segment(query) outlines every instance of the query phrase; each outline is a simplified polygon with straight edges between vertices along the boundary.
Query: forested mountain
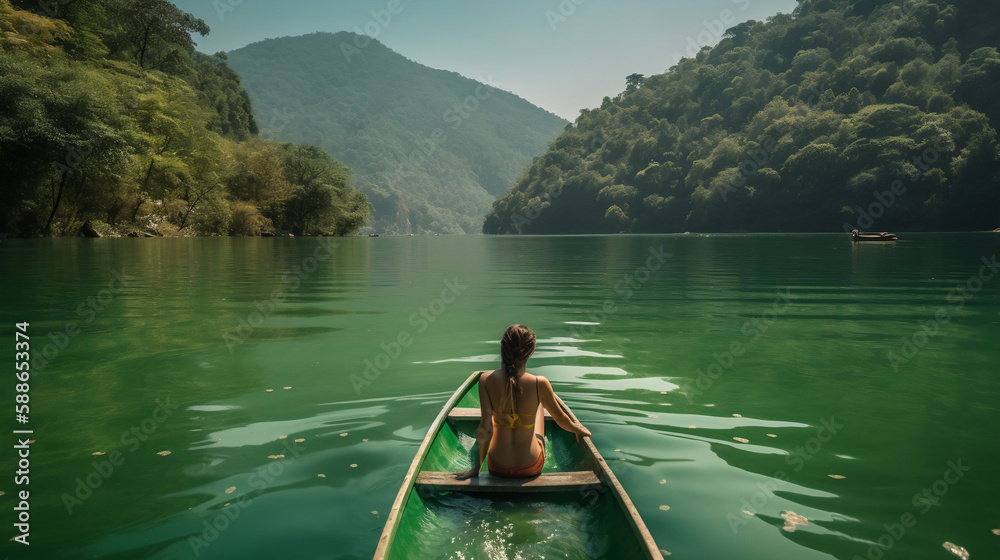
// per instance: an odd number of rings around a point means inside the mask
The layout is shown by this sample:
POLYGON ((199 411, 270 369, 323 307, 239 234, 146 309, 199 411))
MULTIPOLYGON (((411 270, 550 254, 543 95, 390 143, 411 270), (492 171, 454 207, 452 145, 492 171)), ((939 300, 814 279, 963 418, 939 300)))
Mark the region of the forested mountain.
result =
POLYGON ((629 75, 625 91, 596 109, 586 110, 521 176, 512 190, 497 200, 483 227, 486 233, 662 232, 693 231, 838 231, 851 228, 883 230, 979 230, 1000 227, 1000 169, 996 133, 1000 120, 1000 38, 1000 4, 992 1, 955 0, 888 2, 876 0, 801 0, 793 15, 779 14, 765 22, 747 21, 726 31, 720 42, 656 76, 629 75))
POLYGON ((239 72, 252 98, 262 133, 281 140, 316 144, 352 168, 354 184, 368 196, 374 206, 375 230, 392 233, 479 233, 484 216, 496 196, 507 191, 519 174, 569 123, 500 88, 500 84, 484 84, 447 71, 431 69, 407 59, 370 38, 344 32, 336 34, 321 33, 262 41, 229 53, 229 64, 239 72))
POLYGON ((355 231, 366 221, 370 208, 363 195, 348 185, 349 170, 316 147, 266 142, 260 139, 247 94, 223 55, 208 56, 194 51, 191 33, 208 34, 208 25, 165 0, 102 0, 46 2, 31 0, 0 0, 0 233, 15 235, 74 235, 89 221, 86 231, 113 234, 207 235, 216 234, 257 235, 268 231, 342 234, 355 231))

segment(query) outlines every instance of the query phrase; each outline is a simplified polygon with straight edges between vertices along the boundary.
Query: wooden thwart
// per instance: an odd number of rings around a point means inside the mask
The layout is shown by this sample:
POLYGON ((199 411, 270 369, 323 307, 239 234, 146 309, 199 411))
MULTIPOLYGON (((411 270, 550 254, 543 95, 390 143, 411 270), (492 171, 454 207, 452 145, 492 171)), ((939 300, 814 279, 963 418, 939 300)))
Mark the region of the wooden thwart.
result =
POLYGON ((521 492, 549 492, 578 491, 585 488, 602 486, 602 482, 593 471, 580 471, 543 473, 534 478, 508 478, 490 475, 484 472, 477 477, 457 481, 455 472, 422 471, 417 477, 416 486, 432 487, 437 490, 447 491, 512 493, 521 492))

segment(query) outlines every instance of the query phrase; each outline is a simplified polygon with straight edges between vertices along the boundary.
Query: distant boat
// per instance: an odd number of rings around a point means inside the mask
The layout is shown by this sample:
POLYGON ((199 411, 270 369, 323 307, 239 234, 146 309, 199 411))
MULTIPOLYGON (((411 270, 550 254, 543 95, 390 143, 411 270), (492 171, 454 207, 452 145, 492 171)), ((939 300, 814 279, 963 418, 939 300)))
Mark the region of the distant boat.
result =
POLYGON ((894 234, 886 232, 881 232, 877 233, 871 232, 860 232, 855 228, 851 233, 853 242, 870 241, 895 241, 899 238, 894 234))
MULTIPOLYGON (((546 453, 546 465, 541 474, 533 478, 503 478, 483 471, 478 478, 458 480, 454 471, 467 467, 461 460, 469 455, 461 441, 476 438, 481 412, 477 382, 482 372, 477 370, 460 386, 431 425, 412 462, 387 518, 375 555, 374 560, 408 559, 407 548, 413 546, 414 539, 438 539, 451 528, 445 523, 424 525, 419 512, 435 502, 435 496, 448 493, 481 494, 512 511, 518 502, 534 509, 545 508, 544 503, 551 500, 564 508, 570 503, 594 516, 593 526, 601 529, 590 537, 620 552, 614 557, 634 559, 664 560, 640 515, 616 477, 589 437, 584 435, 578 443, 574 435, 561 429, 546 414, 546 433, 547 447, 560 452, 546 453), (586 507, 588 502, 597 507, 586 507)), ((571 419, 577 420, 574 414, 557 395, 557 402, 571 419)))
POLYGON ((368 234, 368 237, 374 238, 375 237, 379 237, 379 234, 377 233, 372 233, 368 234))

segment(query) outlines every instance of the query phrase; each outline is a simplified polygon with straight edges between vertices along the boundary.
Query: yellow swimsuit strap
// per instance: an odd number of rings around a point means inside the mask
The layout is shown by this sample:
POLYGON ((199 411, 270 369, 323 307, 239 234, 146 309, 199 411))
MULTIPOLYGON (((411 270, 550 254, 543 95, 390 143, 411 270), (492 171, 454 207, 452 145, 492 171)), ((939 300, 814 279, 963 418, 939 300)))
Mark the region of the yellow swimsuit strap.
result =
POLYGON ((523 424, 515 425, 521 417, 514 409, 514 400, 513 389, 508 383, 508 392, 507 397, 509 397, 511 404, 511 413, 506 415, 505 423, 498 423, 494 415, 494 424, 502 427, 513 428, 511 429, 519 427, 530 429, 534 427, 534 423, 528 424, 523 424))

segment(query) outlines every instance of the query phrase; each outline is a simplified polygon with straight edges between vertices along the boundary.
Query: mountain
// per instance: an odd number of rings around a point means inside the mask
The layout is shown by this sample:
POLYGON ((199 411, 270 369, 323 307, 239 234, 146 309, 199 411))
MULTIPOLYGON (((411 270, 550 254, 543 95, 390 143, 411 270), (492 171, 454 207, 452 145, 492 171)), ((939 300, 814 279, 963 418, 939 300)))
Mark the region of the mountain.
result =
POLYGON ((1000 4, 982 1, 890 2, 874 0, 801 0, 793 14, 777 14, 765 22, 749 21, 726 30, 720 42, 656 76, 629 75, 626 90, 614 99, 606 98, 600 108, 585 111, 494 205, 484 224, 485 233, 549 233, 726 231, 839 231, 843 229, 907 230, 986 230, 1000 226, 1000 171, 996 134, 1000 118, 1000 37, 995 30, 1000 4))
POLYGON ((509 189, 521 172, 564 128, 568 122, 497 87, 412 62, 369 37, 346 33, 320 33, 261 41, 228 53, 228 64, 241 75, 243 85, 250 93, 262 135, 285 141, 310 143, 319 146, 352 169, 352 183, 368 196, 374 208, 374 230, 389 233, 479 233, 484 216, 495 197, 509 189))

